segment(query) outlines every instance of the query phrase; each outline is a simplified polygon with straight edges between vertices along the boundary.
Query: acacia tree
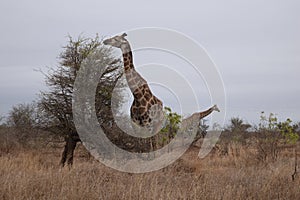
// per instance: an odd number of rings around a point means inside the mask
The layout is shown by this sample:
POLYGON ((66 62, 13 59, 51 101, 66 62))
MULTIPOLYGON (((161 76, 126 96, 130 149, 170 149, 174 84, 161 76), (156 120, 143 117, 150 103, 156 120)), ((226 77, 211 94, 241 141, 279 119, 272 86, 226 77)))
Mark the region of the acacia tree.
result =
POLYGON ((59 65, 55 68, 51 68, 47 74, 45 74, 46 80, 46 84, 49 89, 40 93, 39 109, 43 120, 41 122, 42 126, 50 131, 64 136, 66 142, 61 161, 63 167, 66 161, 71 165, 73 161, 73 153, 77 143, 80 139, 76 131, 73 121, 72 104, 72 100, 74 88, 74 82, 78 71, 83 61, 92 53, 97 53, 101 58, 101 66, 105 67, 105 71, 99 79, 96 95, 96 111, 100 121, 106 122, 112 119, 112 115, 110 109, 111 94, 115 84, 121 75, 121 60, 118 58, 113 56, 112 50, 101 44, 101 41, 97 35, 95 38, 88 38, 80 37, 74 40, 73 38, 69 36, 69 40, 66 46, 63 47, 63 51, 59 56, 59 65))

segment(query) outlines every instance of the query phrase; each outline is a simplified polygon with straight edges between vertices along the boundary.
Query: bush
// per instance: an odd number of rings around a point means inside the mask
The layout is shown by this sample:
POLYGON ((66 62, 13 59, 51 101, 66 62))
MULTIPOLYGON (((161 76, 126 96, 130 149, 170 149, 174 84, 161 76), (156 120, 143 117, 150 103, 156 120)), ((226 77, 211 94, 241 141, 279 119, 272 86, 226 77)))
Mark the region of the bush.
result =
POLYGON ((292 123, 292 120, 288 119, 282 122, 278 122, 278 119, 274 113, 270 113, 268 117, 265 116, 264 112, 261 113, 257 137, 257 144, 258 152, 257 156, 258 160, 265 162, 268 160, 276 161, 280 152, 281 146, 285 144, 294 144, 299 140, 299 136, 296 132, 295 127, 292 123))
POLYGON ((181 120, 181 116, 175 112, 172 112, 171 108, 167 107, 164 107, 164 112, 165 122, 164 126, 160 131, 158 134, 158 140, 156 141, 158 146, 163 146, 167 143, 171 141, 176 135, 176 134, 180 127, 179 127, 181 120))
POLYGON ((12 110, 9 112, 7 121, 8 125, 9 126, 22 129, 27 128, 31 128, 37 125, 38 121, 38 117, 36 109, 36 105, 33 103, 29 104, 20 104, 12 107, 12 110))

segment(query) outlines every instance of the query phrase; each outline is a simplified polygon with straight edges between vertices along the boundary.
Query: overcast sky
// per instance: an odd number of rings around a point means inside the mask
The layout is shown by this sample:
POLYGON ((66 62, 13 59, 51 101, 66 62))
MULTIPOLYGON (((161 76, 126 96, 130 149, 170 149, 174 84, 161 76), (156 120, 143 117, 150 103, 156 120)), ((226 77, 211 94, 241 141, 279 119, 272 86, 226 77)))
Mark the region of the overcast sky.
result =
MULTIPOLYGON (((33 69, 57 66, 57 58, 67 40, 67 34, 76 37, 81 34, 88 37, 94 37, 98 32, 100 36, 110 36, 131 29, 142 27, 160 27, 172 29, 179 31, 194 39, 204 47, 218 67, 225 85, 227 100, 227 119, 233 116, 239 116, 251 123, 257 121, 260 111, 277 113, 282 119, 289 117, 296 121, 300 121, 300 88, 299 84, 300 68, 300 1, 296 0, 251 0, 246 1, 236 0, 218 1, 214 0, 206 1, 151 1, 99 1, 82 0, 78 1, 60 1, 56 0, 46 1, 30 0, 22 1, 12 0, 2 1, 0 3, 0 22, 1 26, 0 49, 1 60, 0 65, 0 115, 5 115, 12 106, 19 103, 30 102, 36 98, 40 90, 45 89, 43 75, 33 69)), ((206 103, 203 108, 210 106, 206 103)))

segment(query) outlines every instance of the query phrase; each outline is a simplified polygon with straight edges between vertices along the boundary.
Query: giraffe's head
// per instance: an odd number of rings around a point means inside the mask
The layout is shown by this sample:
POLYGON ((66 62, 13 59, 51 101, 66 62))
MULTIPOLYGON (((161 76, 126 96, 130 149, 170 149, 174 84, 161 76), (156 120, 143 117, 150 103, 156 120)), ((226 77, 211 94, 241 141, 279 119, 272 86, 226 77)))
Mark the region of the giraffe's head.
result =
POLYGON ((220 110, 217 105, 215 105, 211 108, 215 111, 220 112, 220 110))
POLYGON ((128 46, 128 42, 125 37, 128 35, 125 33, 121 34, 123 35, 118 35, 108 39, 107 39, 102 42, 106 45, 109 45, 114 47, 122 49, 126 49, 128 46))

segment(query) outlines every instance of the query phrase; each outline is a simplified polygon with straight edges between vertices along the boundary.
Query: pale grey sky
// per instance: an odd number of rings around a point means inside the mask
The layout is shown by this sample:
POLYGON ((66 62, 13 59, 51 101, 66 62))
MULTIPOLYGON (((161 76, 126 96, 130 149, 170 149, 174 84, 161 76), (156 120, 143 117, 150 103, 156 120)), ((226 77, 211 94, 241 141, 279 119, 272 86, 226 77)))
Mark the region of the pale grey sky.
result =
MULTIPOLYGON (((193 38, 204 47, 216 64, 224 81, 227 98, 227 119, 233 116, 239 116, 251 122, 257 121, 260 111, 273 112, 283 118, 290 117, 296 121, 300 121, 300 87, 298 82, 300 74, 300 1, 296 0, 251 0, 246 1, 236 0, 218 1, 214 0, 208 1, 137 1, 91 1, 87 0, 75 1, 60 1, 56 0, 48 1, 29 0, 23 1, 12 0, 2 1, 0 3, 0 22, 1 26, 0 49, 1 60, 0 65, 0 114, 6 114, 10 107, 18 103, 29 102, 35 99, 40 90, 45 88, 42 74, 33 70, 47 66, 54 67, 57 63, 57 57, 66 43, 68 34, 77 37, 80 33, 85 36, 94 37, 98 32, 100 36, 108 36, 138 27, 161 27, 177 30, 193 38)), ((204 103, 204 108, 210 105, 204 103)))

